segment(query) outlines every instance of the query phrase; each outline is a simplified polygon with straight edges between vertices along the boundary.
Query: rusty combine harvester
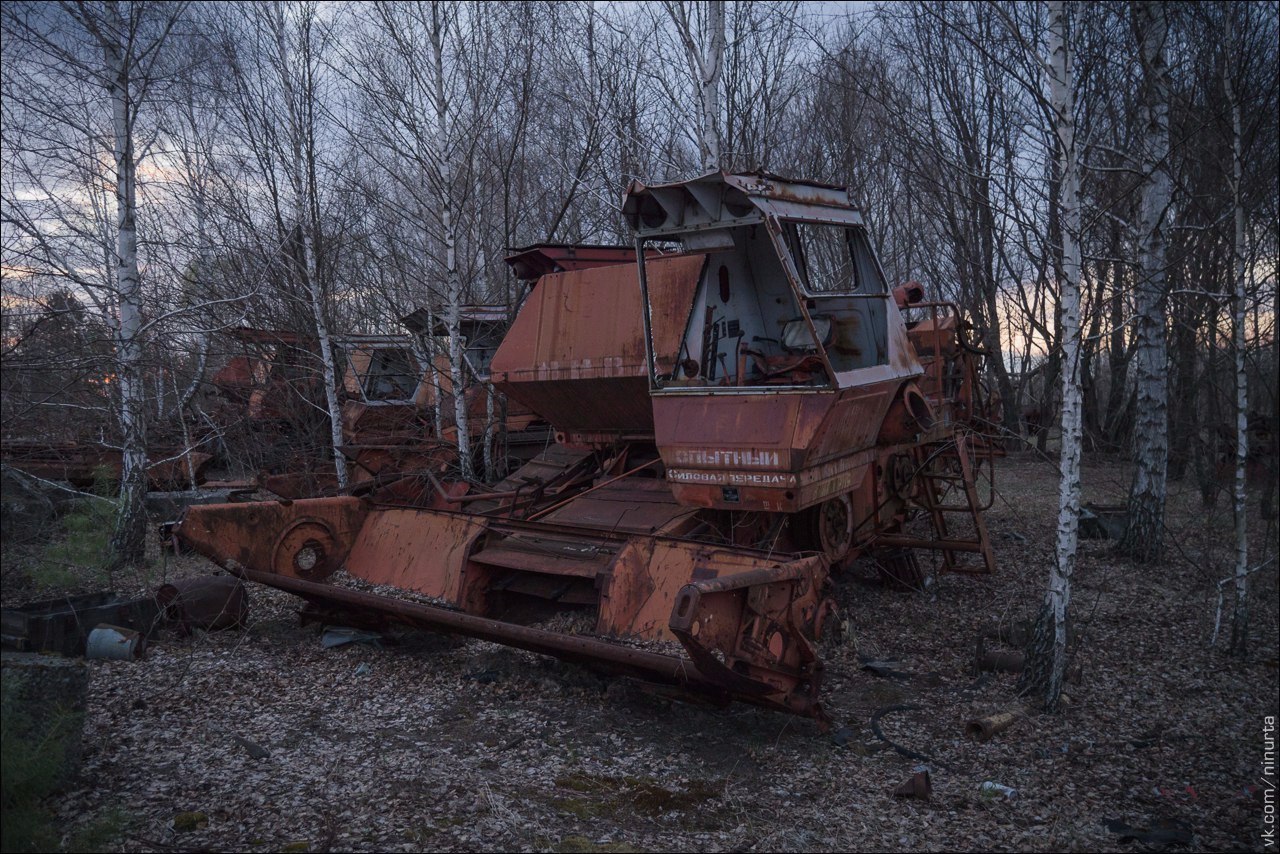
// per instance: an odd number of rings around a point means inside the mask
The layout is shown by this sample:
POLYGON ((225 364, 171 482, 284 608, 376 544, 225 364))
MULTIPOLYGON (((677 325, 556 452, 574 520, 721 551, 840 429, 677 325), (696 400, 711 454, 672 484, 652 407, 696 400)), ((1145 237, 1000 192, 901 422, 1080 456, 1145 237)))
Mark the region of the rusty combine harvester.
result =
POLYGON ((937 549, 945 570, 994 571, 974 470, 991 458, 975 429, 989 407, 954 305, 925 302, 918 284, 889 290, 860 216, 843 189, 761 175, 713 173, 684 183, 630 186, 623 211, 637 233, 636 246, 581 266, 555 261, 565 247, 533 247, 513 257, 526 276, 541 274, 489 366, 495 387, 554 425, 556 443, 509 478, 476 494, 434 484, 443 510, 352 497, 191 507, 179 531, 186 542, 243 578, 296 593, 321 610, 472 636, 600 667, 721 701, 737 700, 824 720, 818 643, 834 609, 830 579, 863 555, 887 556, 901 575, 915 566, 905 549, 937 549), (576 610, 592 621, 587 634, 562 634, 537 625, 551 611, 576 610), (932 524, 930 536, 908 536, 903 525, 920 513, 932 524))
MULTIPOLYGON (((331 342, 344 368, 338 389, 343 443, 338 449, 348 461, 352 491, 402 500, 421 501, 426 473, 441 474, 457 462, 457 428, 453 421, 452 387, 446 359, 439 355, 432 364, 408 334, 334 335, 331 342), (437 437, 431 411, 439 396, 444 425, 437 437)), ((259 438, 258 449, 267 451, 274 463, 258 474, 260 486, 281 497, 294 500, 339 492, 331 461, 316 451, 316 436, 327 429, 323 412, 323 389, 315 363, 319 360, 316 341, 296 333, 240 327, 229 334, 254 348, 231 358, 211 379, 221 401, 217 419, 226 425, 238 422, 259 438), (279 453, 291 440, 309 449, 312 453, 279 453)), ((487 365, 506 325, 506 309, 500 306, 467 306, 461 324, 469 368, 476 380, 464 392, 473 447, 483 441, 487 423, 487 365)), ((516 403, 508 403, 498 426, 505 456, 525 462, 547 444, 548 428, 535 414, 516 403)), ((425 311, 402 319, 410 330, 422 336, 442 336, 441 325, 424 326, 425 311)))

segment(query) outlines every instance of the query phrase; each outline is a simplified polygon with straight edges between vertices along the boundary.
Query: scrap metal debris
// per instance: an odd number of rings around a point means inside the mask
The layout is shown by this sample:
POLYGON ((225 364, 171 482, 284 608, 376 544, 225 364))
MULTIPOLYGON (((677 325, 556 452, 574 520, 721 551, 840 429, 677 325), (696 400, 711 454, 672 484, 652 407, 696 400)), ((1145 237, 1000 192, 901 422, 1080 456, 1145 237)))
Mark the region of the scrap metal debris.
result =
POLYGON ((985 742, 1007 729, 1019 720, 1025 717, 1025 712, 1019 708, 995 713, 969 721, 965 726, 965 734, 969 737, 979 741, 985 742))
POLYGON ((932 787, 929 770, 916 771, 912 776, 896 787, 893 793, 895 797, 926 801, 930 799, 932 792, 932 787))

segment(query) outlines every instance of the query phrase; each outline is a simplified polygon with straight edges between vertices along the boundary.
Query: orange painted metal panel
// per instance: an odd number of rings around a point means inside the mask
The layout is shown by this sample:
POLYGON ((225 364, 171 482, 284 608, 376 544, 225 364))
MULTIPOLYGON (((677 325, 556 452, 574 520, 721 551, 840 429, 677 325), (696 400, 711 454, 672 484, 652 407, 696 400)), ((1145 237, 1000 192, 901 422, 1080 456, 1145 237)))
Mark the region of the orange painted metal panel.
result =
POLYGON ((599 634, 617 637, 633 637, 654 640, 676 640, 669 627, 673 608, 682 589, 692 581, 716 578, 755 570, 761 567, 761 554, 730 551, 693 543, 649 538, 633 538, 623 546, 601 584, 601 597, 597 630, 599 634))
MULTIPOLYGON (((563 431, 615 431, 647 432, 652 429, 652 412, 648 398, 648 365, 641 318, 642 310, 637 268, 629 266, 578 270, 544 276, 515 321, 489 366, 496 388, 533 410, 563 431)), ((673 366, 685 321, 705 260, 702 254, 657 259, 645 267, 652 301, 655 352, 659 355, 659 370, 673 366)))
POLYGON ((463 605, 463 580, 469 556, 476 540, 487 528, 480 518, 422 510, 388 508, 372 512, 355 541, 347 560, 347 572, 353 576, 374 584, 389 585, 463 605))
POLYGON ((198 505, 189 506, 176 533, 187 544, 224 567, 232 562, 248 569, 313 580, 322 580, 342 565, 368 512, 368 505, 354 496, 291 501, 198 505))
POLYGON ((681 505, 674 500, 667 484, 663 481, 632 478, 603 486, 572 501, 562 508, 544 517, 547 522, 610 531, 641 534, 676 533, 697 510, 681 505))

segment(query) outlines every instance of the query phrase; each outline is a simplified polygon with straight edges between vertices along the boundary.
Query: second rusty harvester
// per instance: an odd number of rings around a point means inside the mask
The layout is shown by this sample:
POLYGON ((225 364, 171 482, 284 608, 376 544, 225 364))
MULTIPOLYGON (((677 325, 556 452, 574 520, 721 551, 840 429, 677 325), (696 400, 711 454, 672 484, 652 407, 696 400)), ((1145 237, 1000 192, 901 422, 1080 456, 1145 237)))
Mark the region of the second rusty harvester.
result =
POLYGON ((923 302, 919 285, 889 290, 859 214, 841 188, 758 175, 714 173, 685 182, 629 187, 623 211, 638 235, 634 252, 612 249, 614 264, 553 263, 566 247, 532 247, 513 257, 522 267, 554 271, 541 275, 489 366, 496 387, 554 425, 557 444, 503 482, 463 497, 436 485, 457 510, 434 510, 344 497, 191 508, 180 532, 191 545, 243 577, 294 592, 321 608, 478 637, 599 666, 724 700, 734 699, 822 719, 818 642, 832 605, 829 575, 863 554, 926 547, 941 551, 944 569, 962 569, 961 553, 977 555, 976 572, 994 569, 973 470, 987 456, 975 430, 989 408, 953 305, 923 302), (588 634, 566 635, 536 625, 547 609, 583 609, 593 623, 588 634), (902 527, 918 511, 933 523, 929 537, 908 537, 902 527), (957 511, 967 517, 967 536, 954 533, 946 519, 957 511), (909 330, 902 311, 917 315, 909 330))

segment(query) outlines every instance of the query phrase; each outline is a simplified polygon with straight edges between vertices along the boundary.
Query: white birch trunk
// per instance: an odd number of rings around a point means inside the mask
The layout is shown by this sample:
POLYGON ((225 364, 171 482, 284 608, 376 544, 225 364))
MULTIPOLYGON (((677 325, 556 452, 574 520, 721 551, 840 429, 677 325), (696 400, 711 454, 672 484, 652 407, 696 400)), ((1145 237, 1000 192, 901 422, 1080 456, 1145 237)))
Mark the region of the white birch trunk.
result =
POLYGON ((1169 86, 1165 52, 1167 25, 1163 3, 1158 0, 1135 5, 1141 33, 1141 52, 1146 80, 1144 106, 1143 172, 1147 175, 1140 211, 1140 226, 1143 242, 1141 266, 1135 301, 1135 355, 1137 400, 1135 424, 1135 471, 1128 502, 1128 525, 1119 547, 1137 560, 1154 560, 1162 551, 1168 456, 1167 349, 1164 306, 1165 274, 1165 246, 1164 219, 1171 199, 1171 180, 1167 165, 1170 145, 1169 126, 1169 86))
POLYGON ((158 367, 153 375, 153 381, 155 388, 154 411, 157 421, 163 420, 165 413, 165 377, 166 369, 163 367, 158 367))
POLYGON ((282 3, 275 6, 281 80, 287 102, 291 155, 286 167, 293 194, 295 223, 301 234, 303 257, 300 267, 307 289, 313 322, 319 346, 334 466, 339 489, 345 489, 348 483, 347 464, 340 448, 343 443, 342 425, 333 348, 324 309, 324 295, 314 245, 311 188, 304 157, 306 147, 314 143, 310 128, 305 126, 300 99, 313 97, 312 91, 299 92, 293 81, 292 63, 287 44, 287 24, 282 3))
POLYGON ((147 454, 141 359, 142 295, 137 253, 136 208, 136 165, 133 144, 129 61, 124 40, 127 29, 116 3, 105 6, 108 33, 103 45, 106 76, 109 83, 112 104, 113 142, 116 170, 115 198, 117 207, 116 278, 118 317, 115 332, 116 364, 122 434, 122 467, 118 508, 112 540, 113 565, 138 564, 144 559, 146 522, 145 505, 147 454))
POLYGON ((302 226, 306 273, 312 313, 321 355, 324 386, 334 464, 339 489, 345 489, 348 484, 348 472, 345 457, 340 449, 343 443, 342 423, 333 347, 324 312, 324 301, 322 288, 317 268, 309 223, 302 226))
POLYGON ((1080 282, 1081 256, 1078 236, 1080 231, 1079 177, 1074 139, 1073 73, 1068 41, 1065 4, 1060 0, 1049 2, 1050 87, 1058 140, 1061 183, 1059 204, 1063 250, 1060 290, 1063 345, 1062 384, 1062 412, 1058 524, 1055 563, 1051 572, 1046 601, 1053 619, 1052 660, 1045 700, 1046 708, 1056 708, 1061 693, 1066 668, 1071 580, 1076 558, 1081 487, 1082 397, 1080 374, 1080 282))
MULTIPOLYGON (((452 211, 452 166, 447 156, 441 156, 439 166, 441 175, 440 192, 442 235, 444 246, 447 301, 445 315, 449 344, 449 361, 460 468, 463 479, 474 479, 466 404, 461 326, 462 284, 457 262, 457 233, 452 211)), ((437 151, 444 155, 449 127, 448 107, 445 97, 444 43, 444 24, 439 6, 432 8, 432 26, 431 37, 437 128, 437 151)))
POLYGON ((444 435, 443 401, 443 387, 439 369, 436 363, 438 352, 435 333, 436 316, 428 303, 427 310, 427 333, 426 337, 427 355, 427 367, 429 382, 432 389, 431 405, 434 435, 438 440, 444 435))
POLYGON ((461 473, 464 479, 474 479, 465 390, 464 354, 460 327, 461 311, 461 297, 460 278, 457 273, 454 254, 455 250, 454 237, 448 209, 444 213, 446 253, 446 271, 448 278, 448 301, 445 314, 449 345, 449 366, 454 408, 454 418, 461 473))
POLYGON ((719 170, 722 162, 719 137, 720 121, 720 81, 726 44, 725 27, 725 0, 710 0, 708 11, 708 32, 707 44, 700 63, 701 79, 700 91, 701 107, 701 149, 704 171, 719 170))
POLYGON ((683 47, 687 66, 698 95, 697 113, 699 156, 703 171, 713 171, 721 168, 720 135, 720 83, 726 46, 724 0, 705 0, 707 20, 700 44, 690 9, 694 4, 680 0, 668 0, 664 5, 683 47))
POLYGON ((191 381, 183 391, 179 392, 175 389, 176 401, 170 415, 182 418, 187 407, 202 384, 207 366, 211 333, 207 331, 201 331, 197 348, 197 362, 191 381))
POLYGON ((1224 75, 1227 99, 1232 108, 1233 167, 1232 178, 1234 213, 1234 236, 1233 247, 1235 274, 1233 301, 1233 326, 1236 397, 1236 452, 1233 500, 1235 545, 1235 599, 1230 650, 1233 654, 1242 656, 1247 652, 1248 626, 1247 580, 1248 572, 1247 506, 1246 485, 1248 446, 1248 394, 1245 358, 1246 269, 1245 246, 1246 232, 1245 213, 1241 198, 1242 171, 1241 110, 1232 88, 1229 75, 1224 75))
MULTIPOLYGON (((488 376, 482 376, 475 365, 469 362, 475 379, 484 384, 486 412, 482 445, 484 476, 487 483, 495 480, 496 466, 494 454, 495 428, 495 392, 488 376)), ((471 241, 477 252, 477 262, 481 277, 480 286, 482 294, 489 294, 488 279, 488 255, 484 238, 481 234, 479 217, 472 217, 471 241)), ((471 166, 474 183, 473 194, 476 199, 482 198, 483 188, 479 178, 480 172, 477 153, 473 152, 471 166)))
POLYGON ((1066 670, 1070 633, 1071 582, 1077 551, 1081 485, 1082 392, 1080 377, 1080 282, 1081 268, 1079 191, 1080 185, 1074 137, 1074 103, 1072 59, 1070 55, 1067 13, 1064 0, 1048 0, 1048 59, 1043 63, 1048 79, 1059 177, 1058 196, 1062 245, 1060 295, 1060 314, 1062 330, 1062 365, 1060 375, 1062 396, 1059 501, 1055 560, 1050 572, 1045 597, 1028 650, 1028 661, 1019 682, 1019 691, 1040 696, 1046 712, 1058 709, 1066 670))
MULTIPOLYGON (((426 326, 419 342, 415 342, 415 348, 420 344, 425 350, 425 369, 431 391, 431 403, 432 423, 435 439, 442 440, 444 433, 443 390, 441 373, 436 360, 439 353, 439 348, 435 329, 438 316, 433 307, 430 293, 424 303, 426 315, 426 326)), ((421 223, 429 223, 429 215, 425 206, 419 201, 418 214, 421 223)), ((423 254, 425 255, 432 238, 429 232, 424 232, 423 254)))

